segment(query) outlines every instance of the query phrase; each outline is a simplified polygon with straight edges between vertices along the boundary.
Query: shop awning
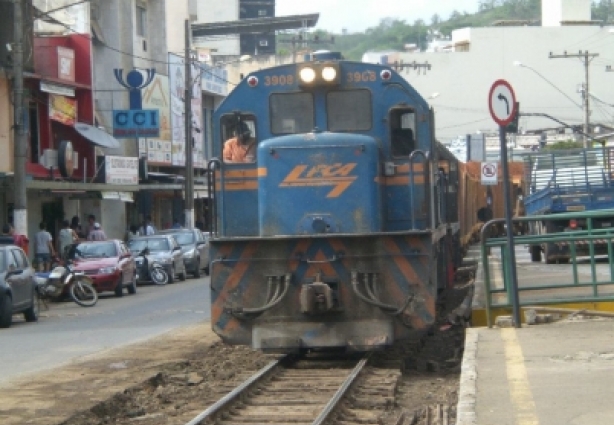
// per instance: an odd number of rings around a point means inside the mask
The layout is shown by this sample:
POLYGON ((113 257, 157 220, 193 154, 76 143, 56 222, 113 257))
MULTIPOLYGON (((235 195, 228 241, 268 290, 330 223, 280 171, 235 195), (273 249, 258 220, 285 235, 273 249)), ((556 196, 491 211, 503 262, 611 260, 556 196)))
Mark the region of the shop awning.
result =
POLYGON ((125 192, 107 191, 103 191, 102 190, 101 195, 103 199, 112 200, 119 200, 125 202, 134 202, 134 200, 131 192, 125 192))
POLYGON ((119 141, 109 134, 95 127, 88 124, 82 123, 76 123, 74 127, 76 131, 96 145, 108 148, 116 148, 120 147, 119 141))

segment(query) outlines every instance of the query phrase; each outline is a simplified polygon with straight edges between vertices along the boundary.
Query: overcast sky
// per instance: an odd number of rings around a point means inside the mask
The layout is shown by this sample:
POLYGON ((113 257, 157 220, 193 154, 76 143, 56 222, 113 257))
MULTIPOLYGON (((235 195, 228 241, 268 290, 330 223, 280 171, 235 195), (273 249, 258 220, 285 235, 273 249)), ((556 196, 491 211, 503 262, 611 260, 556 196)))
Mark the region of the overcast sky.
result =
POLYGON ((418 19, 423 19, 426 23, 430 23, 432 15, 437 14, 443 19, 447 19, 453 11, 473 13, 478 10, 479 0, 276 0, 276 16, 282 16, 312 13, 320 13, 317 29, 322 29, 336 33, 340 33, 344 28, 351 32, 361 32, 368 28, 377 26, 382 18, 391 17, 411 23, 418 19))

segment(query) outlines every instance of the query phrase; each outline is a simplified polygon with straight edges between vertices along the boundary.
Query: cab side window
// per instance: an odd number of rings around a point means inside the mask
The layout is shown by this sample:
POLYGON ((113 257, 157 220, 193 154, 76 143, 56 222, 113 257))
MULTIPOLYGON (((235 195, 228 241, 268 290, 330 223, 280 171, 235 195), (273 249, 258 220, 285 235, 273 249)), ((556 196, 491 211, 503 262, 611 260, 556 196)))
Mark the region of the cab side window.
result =
POLYGON ((222 160, 227 163, 252 163, 256 161, 257 142, 257 131, 255 117, 252 115, 238 115, 235 114, 222 117, 221 124, 222 148, 222 160))
POLYGON ((393 157, 405 157, 410 155, 416 148, 415 129, 416 125, 415 120, 415 114, 413 110, 407 109, 395 109, 391 111, 389 119, 390 131, 391 153, 393 157))

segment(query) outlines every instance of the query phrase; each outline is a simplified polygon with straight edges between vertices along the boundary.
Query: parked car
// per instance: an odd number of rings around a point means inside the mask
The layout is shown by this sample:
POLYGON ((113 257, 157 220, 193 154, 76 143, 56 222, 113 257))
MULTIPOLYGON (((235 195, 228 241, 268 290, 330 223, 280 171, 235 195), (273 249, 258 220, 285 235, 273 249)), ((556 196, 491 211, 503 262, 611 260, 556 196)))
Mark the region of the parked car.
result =
POLYGON ((166 234, 158 234, 150 236, 141 236, 132 238, 128 242, 128 247, 134 257, 147 248, 149 251, 149 255, 162 264, 169 276, 168 283, 172 283, 176 276, 182 281, 186 279, 186 271, 181 248, 173 236, 166 234))
POLYGON ((0 247, 0 327, 7 328, 11 326, 12 322, 12 315, 20 313, 24 315, 26 321, 30 322, 34 322, 38 320, 39 309, 35 286, 34 274, 35 272, 23 250, 16 246, 12 245, 4 245, 0 247))
POLYGON ((88 241, 71 245, 67 250, 67 259, 72 261, 74 270, 83 272, 93 280, 93 285, 98 292, 113 291, 117 297, 123 296, 123 290, 127 288, 128 294, 136 294, 137 271, 136 265, 133 257, 123 241, 113 239, 104 241, 88 241))
POLYGON ((205 239, 202 233, 199 229, 171 229, 160 231, 159 234, 170 235, 174 237, 181 248, 185 265, 187 272, 198 278, 201 274, 201 270, 204 270, 207 275, 209 272, 209 249, 208 240, 205 239))

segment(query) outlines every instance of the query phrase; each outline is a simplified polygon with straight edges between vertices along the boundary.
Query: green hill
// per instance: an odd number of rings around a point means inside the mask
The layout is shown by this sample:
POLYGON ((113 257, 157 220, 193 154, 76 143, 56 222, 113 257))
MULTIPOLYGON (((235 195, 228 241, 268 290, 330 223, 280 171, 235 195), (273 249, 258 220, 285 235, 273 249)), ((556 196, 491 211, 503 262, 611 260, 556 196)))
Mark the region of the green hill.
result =
MULTIPOLYGON (((527 21, 534 24, 539 24, 541 17, 541 0, 479 0, 479 11, 473 15, 465 12, 455 11, 445 20, 435 14, 429 23, 419 20, 409 23, 405 21, 392 18, 384 18, 377 27, 369 28, 364 33, 342 34, 333 34, 322 31, 306 34, 305 47, 313 49, 325 49, 339 51, 349 60, 360 60, 365 52, 388 50, 403 51, 406 44, 416 44, 423 50, 428 43, 429 31, 437 31, 443 35, 449 36, 453 30, 469 27, 484 27, 489 26, 498 21, 527 21)), ((610 23, 614 17, 614 6, 611 0, 593 1, 592 12, 592 19, 610 23)), ((291 48, 286 44, 280 43, 280 54, 288 54, 291 48)), ((281 34, 280 39, 288 39, 281 34)))

